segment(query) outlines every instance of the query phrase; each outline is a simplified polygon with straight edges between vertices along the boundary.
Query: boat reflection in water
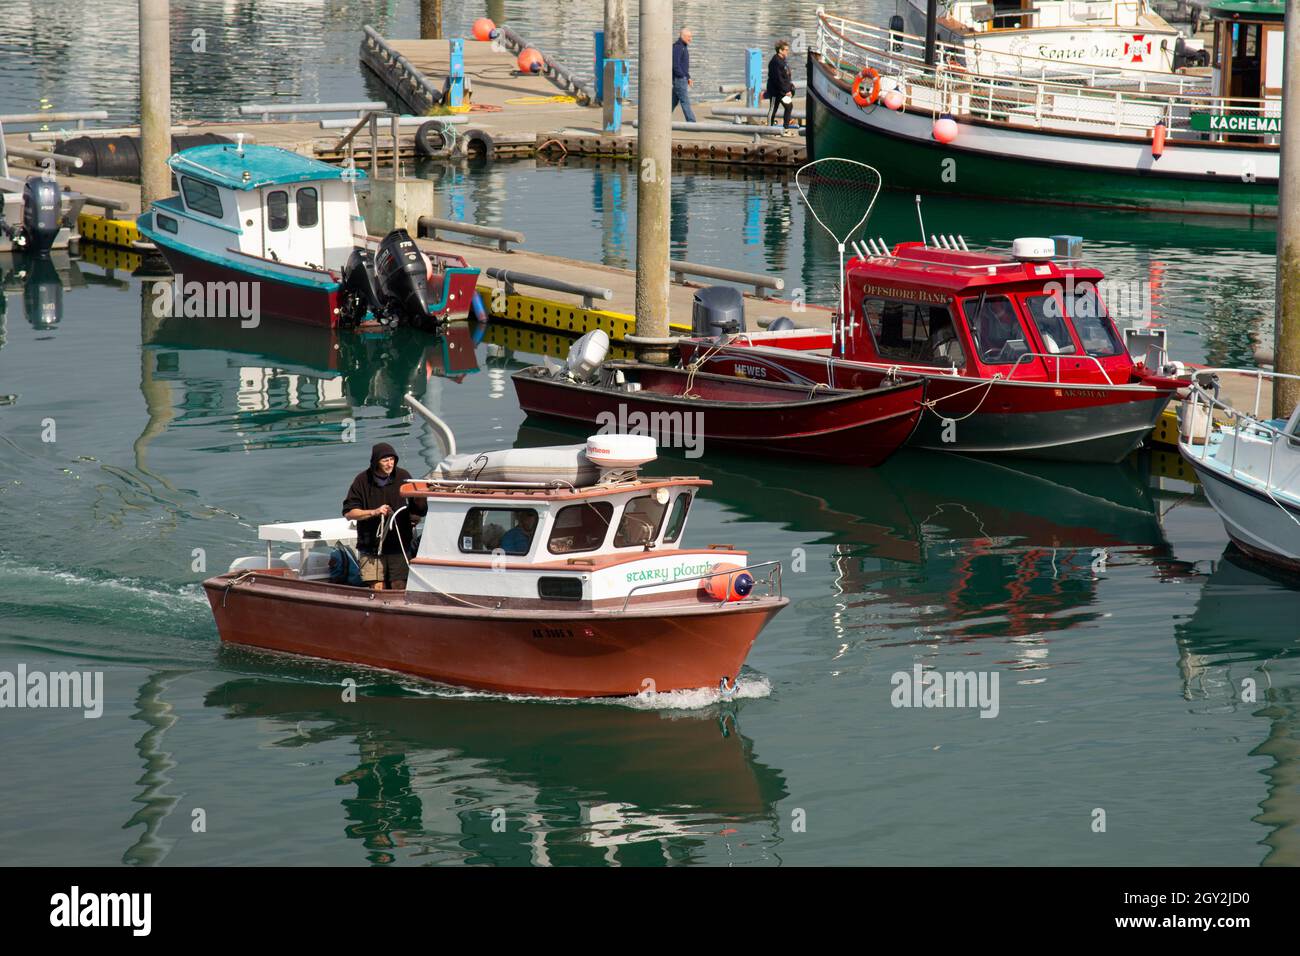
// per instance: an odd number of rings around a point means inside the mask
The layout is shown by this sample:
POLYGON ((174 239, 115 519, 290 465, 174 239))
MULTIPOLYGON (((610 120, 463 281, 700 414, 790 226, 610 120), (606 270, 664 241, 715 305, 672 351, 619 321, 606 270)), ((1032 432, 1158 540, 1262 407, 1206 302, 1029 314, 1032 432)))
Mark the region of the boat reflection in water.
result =
MULTIPOLYGON (((341 799, 346 834, 365 846, 367 862, 382 864, 413 855, 434 862, 533 865, 663 864, 696 862, 712 851, 733 852, 737 840, 765 858, 778 838, 775 804, 788 795, 783 775, 755 759, 752 742, 738 732, 737 705, 716 705, 697 711, 639 710, 623 704, 561 704, 467 696, 417 696, 391 683, 359 687, 356 702, 342 702, 339 683, 315 684, 252 676, 229 681, 208 692, 205 704, 226 709, 230 717, 255 719, 274 739, 274 746, 312 748, 338 739, 356 742, 358 766, 333 781, 348 794, 341 799)), ((240 670, 274 670, 236 649, 222 648, 221 659, 240 670)), ((337 671, 338 681, 357 673, 337 671)))
POLYGON ((1175 629, 1184 696, 1197 714, 1219 714, 1240 710, 1268 721, 1267 735, 1249 754, 1270 758, 1274 764, 1262 770, 1266 792, 1254 821, 1271 830, 1261 842, 1270 848, 1261 863, 1294 866, 1300 864, 1300 699, 1300 635, 1296 627, 1296 610, 1300 602, 1296 577, 1252 559, 1229 545, 1207 578, 1192 613, 1178 622, 1175 629), (1250 628, 1242 628, 1243 619, 1249 619, 1250 628))
MULTIPOLYGON (((1132 462, 1113 465, 1018 461, 1014 464, 905 449, 880 468, 809 468, 756 458, 720 454, 706 446, 702 457, 688 460, 691 471, 714 482, 710 497, 737 512, 740 521, 763 521, 807 536, 809 570, 817 559, 813 546, 828 545, 836 607, 831 626, 839 643, 884 644, 1003 638, 1024 646, 1018 667, 1045 667, 1047 635, 1103 616, 1096 592, 1103 575, 1129 564, 1149 562, 1158 576, 1177 572, 1144 475, 1132 462)), ((517 445, 551 444, 568 432, 526 424, 520 428, 517 445)), ((682 468, 670 451, 656 466, 663 472, 682 468)))

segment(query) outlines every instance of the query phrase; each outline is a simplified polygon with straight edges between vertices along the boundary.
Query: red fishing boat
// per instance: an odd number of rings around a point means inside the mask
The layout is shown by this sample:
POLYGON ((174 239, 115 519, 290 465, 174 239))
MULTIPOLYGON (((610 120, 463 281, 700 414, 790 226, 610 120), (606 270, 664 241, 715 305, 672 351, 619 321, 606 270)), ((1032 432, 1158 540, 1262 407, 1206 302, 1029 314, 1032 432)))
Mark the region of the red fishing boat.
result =
POLYGON ((268 554, 236 560, 228 572, 203 582, 223 642, 389 669, 459 686, 501 692, 567 697, 616 696, 707 687, 731 688, 757 634, 788 601, 780 595, 780 562, 750 563, 747 553, 726 544, 687 549, 680 545, 694 495, 711 482, 694 477, 640 478, 637 468, 655 457, 653 440, 644 436, 602 435, 580 445, 449 456, 428 478, 403 484, 403 496, 428 500, 428 514, 405 590, 371 590, 332 579, 330 555, 313 550, 321 542, 339 549, 356 539, 353 523, 341 518, 260 526, 268 554), (277 558, 270 552, 275 541, 297 546, 277 558))
POLYGON ((1119 461, 1141 444, 1178 388, 1188 383, 1153 373, 1129 354, 1098 292, 1104 274, 1079 262, 1076 245, 1048 239, 1016 239, 1010 253, 970 250, 959 237, 936 243, 904 242, 890 250, 881 240, 858 245, 845 270, 849 304, 830 329, 791 329, 683 339, 678 348, 683 361, 704 371, 752 379, 843 388, 876 389, 907 374, 926 378, 926 411, 909 441, 912 446, 969 453, 1104 462, 1119 461))
POLYGON ((687 457, 697 457, 706 442, 735 448, 838 463, 874 466, 884 461, 905 443, 919 422, 925 390, 924 378, 910 377, 867 390, 843 389, 750 380, 705 372, 633 362, 605 362, 592 382, 574 378, 565 368, 529 367, 515 372, 512 377, 520 405, 529 415, 553 417, 594 424, 610 431, 652 435, 662 444, 686 449, 687 457))

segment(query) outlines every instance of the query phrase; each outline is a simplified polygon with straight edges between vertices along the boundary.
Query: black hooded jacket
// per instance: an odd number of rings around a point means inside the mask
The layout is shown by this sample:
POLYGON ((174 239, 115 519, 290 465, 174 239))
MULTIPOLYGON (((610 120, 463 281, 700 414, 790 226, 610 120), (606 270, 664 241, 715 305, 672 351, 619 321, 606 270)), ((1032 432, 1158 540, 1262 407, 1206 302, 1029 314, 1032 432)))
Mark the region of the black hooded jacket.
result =
POLYGON ((394 525, 397 535, 390 529, 384 536, 382 553, 379 549, 381 516, 357 520, 357 551, 368 554, 401 554, 403 543, 408 556, 412 556, 413 518, 427 515, 427 501, 423 498, 404 498, 400 493, 401 483, 411 479, 410 473, 397 466, 384 486, 378 484, 377 464, 382 457, 398 457, 389 443, 379 442, 372 447, 370 467, 355 477, 343 502, 342 512, 345 516, 354 509, 371 510, 387 503, 394 513, 405 505, 406 509, 397 515, 394 525))

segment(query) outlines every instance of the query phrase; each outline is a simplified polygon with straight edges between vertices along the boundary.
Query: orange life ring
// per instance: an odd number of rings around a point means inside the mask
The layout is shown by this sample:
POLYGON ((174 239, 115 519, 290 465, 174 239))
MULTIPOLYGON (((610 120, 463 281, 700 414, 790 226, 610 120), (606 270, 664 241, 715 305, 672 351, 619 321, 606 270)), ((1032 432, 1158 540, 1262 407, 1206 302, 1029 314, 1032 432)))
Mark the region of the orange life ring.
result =
POLYGON ((873 68, 865 67, 859 73, 855 79, 852 88, 852 96, 856 104, 864 108, 874 104, 880 96, 881 80, 880 73, 873 68), (861 88, 863 81, 869 77, 873 80, 870 94, 866 96, 862 95, 861 88))

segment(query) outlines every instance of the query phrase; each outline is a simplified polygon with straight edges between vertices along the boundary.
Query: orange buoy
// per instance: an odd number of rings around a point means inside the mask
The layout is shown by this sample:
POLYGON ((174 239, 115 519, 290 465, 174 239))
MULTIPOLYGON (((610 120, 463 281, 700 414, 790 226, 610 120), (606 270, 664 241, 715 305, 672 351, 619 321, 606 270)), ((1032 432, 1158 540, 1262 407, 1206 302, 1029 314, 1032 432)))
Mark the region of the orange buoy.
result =
POLYGON ((710 572, 733 572, 731 573, 715 573, 711 576, 701 580, 701 589, 710 597, 720 602, 742 600, 751 593, 754 583, 753 577, 747 572, 740 570, 733 565, 715 564, 710 572))
POLYGON ((1166 126, 1162 123, 1157 123, 1153 129, 1151 151, 1154 159, 1159 159, 1164 150, 1166 139, 1166 126))
POLYGON ((527 47, 519 53, 517 64, 520 71, 526 73, 539 73, 542 71, 544 64, 543 56, 539 51, 531 47, 527 47))
POLYGON ((490 40, 493 36, 496 30, 496 25, 492 19, 486 17, 482 17, 475 20, 472 26, 472 34, 475 40, 482 41, 490 40))
POLYGON ((852 96, 856 104, 864 108, 875 103, 881 93, 881 82, 880 73, 873 68, 865 67, 859 73, 855 79, 852 88, 852 96), (870 94, 861 94, 861 87, 865 79, 873 79, 870 94))
POLYGON ((948 144, 954 141, 958 135, 958 127, 954 118, 945 114, 934 123, 932 138, 943 144, 948 144))

